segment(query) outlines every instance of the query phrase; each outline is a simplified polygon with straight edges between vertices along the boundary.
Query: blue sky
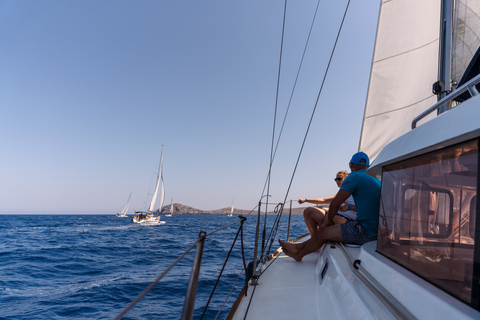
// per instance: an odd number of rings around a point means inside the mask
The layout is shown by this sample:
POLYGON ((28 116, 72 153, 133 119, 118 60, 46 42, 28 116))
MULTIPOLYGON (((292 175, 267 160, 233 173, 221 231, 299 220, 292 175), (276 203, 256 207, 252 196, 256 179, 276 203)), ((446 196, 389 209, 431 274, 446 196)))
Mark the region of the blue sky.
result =
MULTIPOLYGON (((3 156, 0 167, 0 213, 113 213, 121 210, 132 191, 131 211, 144 209, 152 189, 161 149, 164 144, 164 176, 167 205, 172 197, 175 202, 206 210, 228 207, 235 197, 235 208, 252 209, 260 197, 268 170, 276 94, 284 2, 267 0, 263 1, 125 1, 61 0, 27 1, 0 0, 0 112, 0 144, 3 156)), ((372 56, 379 6, 378 1, 352 1, 344 26, 288 198, 331 196, 337 191, 333 178, 338 170, 347 169, 350 156, 357 151, 372 56)), ((272 171, 271 200, 277 202, 284 200, 342 15, 347 1, 322 0, 272 171)), ((277 133, 284 116, 317 2, 304 0, 288 2, 277 116, 277 133)))

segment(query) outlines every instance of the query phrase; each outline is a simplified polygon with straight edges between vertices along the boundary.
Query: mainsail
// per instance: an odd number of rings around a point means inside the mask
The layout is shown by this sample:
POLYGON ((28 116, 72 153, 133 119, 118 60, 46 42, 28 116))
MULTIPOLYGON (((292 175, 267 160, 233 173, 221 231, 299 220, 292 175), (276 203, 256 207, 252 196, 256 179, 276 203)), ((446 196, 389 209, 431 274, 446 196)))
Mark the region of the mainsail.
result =
POLYGON ((410 130, 412 119, 437 102, 437 96, 432 93, 432 84, 438 80, 438 65, 440 24, 438 23, 440 15, 441 1, 435 0, 384 0, 381 4, 376 40, 362 130, 359 149, 368 154, 371 160, 375 159, 382 147, 391 141, 410 130))
POLYGON ((155 205, 158 193, 160 193, 160 206, 159 204, 160 212, 162 207, 164 199, 165 194, 163 178, 162 172, 163 164, 163 145, 162 148, 160 162, 159 167, 157 175, 157 178, 155 190, 149 207, 147 211, 149 212, 153 212, 154 210, 155 205))
POLYGON ((121 214, 126 214, 128 210, 130 203, 132 193, 130 193, 130 195, 125 206, 121 212, 121 214))
MULTIPOLYGON (((446 80, 446 91, 465 81, 464 75, 473 58, 480 58, 478 50, 480 43, 480 1, 464 0, 448 0, 444 1, 432 0, 382 0, 374 53, 359 149, 369 155, 371 160, 374 160, 383 146, 410 130, 412 120, 437 102, 438 96, 433 93, 432 86, 439 80, 446 80)), ((436 115, 432 114, 419 123, 429 120, 436 115)))

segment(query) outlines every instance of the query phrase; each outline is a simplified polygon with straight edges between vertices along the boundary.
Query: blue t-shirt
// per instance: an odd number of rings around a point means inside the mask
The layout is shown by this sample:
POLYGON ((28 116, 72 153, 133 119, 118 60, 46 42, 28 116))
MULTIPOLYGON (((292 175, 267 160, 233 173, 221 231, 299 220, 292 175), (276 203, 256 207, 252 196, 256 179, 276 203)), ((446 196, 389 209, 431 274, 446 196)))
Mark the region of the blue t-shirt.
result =
POLYGON ((362 169, 358 171, 350 173, 345 179, 340 188, 352 194, 357 208, 357 216, 356 218, 372 237, 377 235, 378 227, 381 183, 380 179, 369 175, 366 171, 366 169, 362 169))

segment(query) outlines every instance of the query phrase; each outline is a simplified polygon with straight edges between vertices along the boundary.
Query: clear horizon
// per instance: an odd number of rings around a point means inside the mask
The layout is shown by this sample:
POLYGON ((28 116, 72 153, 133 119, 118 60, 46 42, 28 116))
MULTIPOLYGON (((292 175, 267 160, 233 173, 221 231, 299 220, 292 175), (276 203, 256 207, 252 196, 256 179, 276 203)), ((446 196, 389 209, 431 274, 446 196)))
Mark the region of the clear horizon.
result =
MULTIPOLYGON (((232 2, 162 1, 24 1, 0 0, 0 40, 2 44, 0 91, 1 97, 0 141, 4 155, 0 171, 1 214, 58 213, 113 213, 121 211, 132 191, 129 213, 144 209, 151 196, 162 144, 164 148, 165 205, 172 201, 196 208, 228 208, 235 197, 235 208, 253 209, 259 201, 268 172, 275 105, 284 3, 272 0, 232 2)), ((330 69, 287 200, 309 197, 328 197, 338 192, 333 179, 338 171, 347 169, 350 156, 357 151, 370 72, 379 5, 376 1, 351 3, 330 69)), ((347 1, 321 2, 272 171, 270 190, 272 206, 284 200, 347 1)), ((276 138, 280 130, 317 3, 311 0, 288 4, 277 109, 276 138)))

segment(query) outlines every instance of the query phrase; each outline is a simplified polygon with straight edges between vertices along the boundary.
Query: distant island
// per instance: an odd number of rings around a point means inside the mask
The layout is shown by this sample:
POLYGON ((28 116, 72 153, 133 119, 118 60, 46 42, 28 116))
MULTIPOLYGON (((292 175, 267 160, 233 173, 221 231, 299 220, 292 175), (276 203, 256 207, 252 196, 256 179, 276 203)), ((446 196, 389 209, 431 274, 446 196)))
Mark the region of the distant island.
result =
MULTIPOLYGON (((209 214, 226 215, 230 213, 230 207, 214 210, 207 211, 198 209, 181 204, 177 203, 173 203, 173 214, 209 214)), ((233 214, 238 215, 257 214, 257 209, 252 212, 252 210, 248 210, 234 209, 233 214)), ((160 210, 155 211, 156 214, 161 213, 159 214, 164 214, 169 213, 170 209, 170 204, 163 206, 161 212, 159 212, 160 210)), ((307 207, 301 208, 292 208, 292 214, 303 214, 303 210, 307 207)), ((289 214, 289 207, 285 207, 283 214, 289 214)), ((273 212, 268 212, 268 214, 276 214, 273 212)), ((261 212, 264 214, 264 211, 261 212)))

